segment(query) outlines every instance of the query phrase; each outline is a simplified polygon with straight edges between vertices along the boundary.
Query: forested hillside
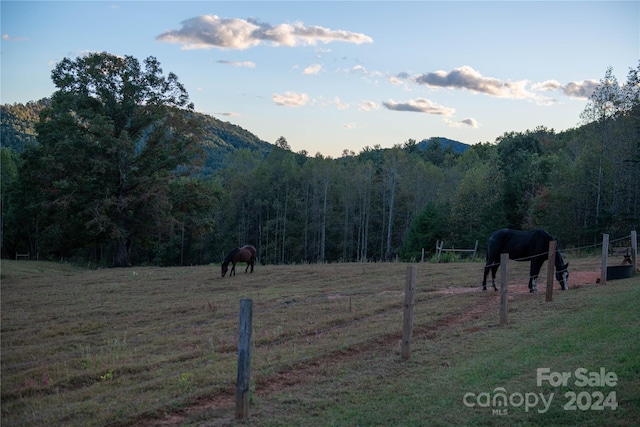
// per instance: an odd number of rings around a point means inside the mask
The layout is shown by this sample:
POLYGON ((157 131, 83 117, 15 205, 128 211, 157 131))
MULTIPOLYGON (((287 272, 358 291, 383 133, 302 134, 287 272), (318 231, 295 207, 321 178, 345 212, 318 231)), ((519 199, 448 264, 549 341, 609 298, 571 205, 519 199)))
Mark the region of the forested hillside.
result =
POLYGON ((0 146, 11 148, 17 152, 21 152, 25 145, 36 143, 36 136, 35 125, 38 121, 39 113, 50 104, 49 99, 44 99, 37 101, 33 101, 26 104, 0 105, 0 146))
MULTIPOLYGON (((202 175, 207 176, 215 173, 224 166, 224 162, 228 155, 238 150, 245 149, 261 153, 265 157, 269 153, 273 145, 261 139, 252 133, 236 125, 219 120, 209 115, 194 113, 202 122, 202 136, 200 140, 204 150, 203 154, 202 175)), ((41 100, 30 102, 26 104, 12 104, 0 105, 0 147, 11 148, 19 155, 26 145, 37 143, 37 137, 35 127, 39 119, 40 112, 51 104, 50 99, 46 98, 41 100)), ((460 142, 444 138, 437 137, 423 140, 416 144, 419 151, 431 151, 429 155, 435 162, 442 161, 444 153, 464 153, 469 146, 460 142)))
MULTIPOLYGON (((203 171, 205 175, 213 173, 222 166, 227 155, 239 149, 246 149, 259 152, 266 156, 273 145, 261 140, 255 135, 240 127, 204 114, 194 113, 202 122, 203 131, 200 142, 204 148, 204 158, 203 171)), ((19 154, 26 145, 37 143, 35 126, 38 121, 40 111, 51 104, 47 98, 37 101, 24 104, 0 105, 0 121, 2 131, 0 135, 0 146, 11 148, 19 154)))
MULTIPOLYGON (((559 239, 561 247, 584 246, 599 240, 602 232, 624 235, 637 226, 640 218, 640 67, 630 70, 626 84, 618 84, 609 69, 578 122, 583 125, 559 133, 543 126, 524 132, 506 132, 495 141, 464 147, 444 138, 396 141, 394 148, 366 147, 359 153, 346 153, 337 159, 292 152, 283 136, 273 146, 236 126, 191 112, 184 102, 179 112, 173 105, 162 105, 151 117, 171 117, 170 125, 192 130, 179 140, 175 132, 156 132, 156 127, 167 120, 120 125, 128 134, 113 138, 119 110, 127 109, 127 117, 139 117, 150 105, 114 105, 109 94, 97 93, 90 100, 61 90, 54 95, 48 115, 35 128, 38 132, 38 144, 28 143, 20 154, 2 144, 3 257, 25 252, 45 258, 86 260, 103 265, 161 264, 168 265, 219 262, 232 247, 248 243, 256 245, 262 263, 287 263, 401 259, 410 260, 433 251, 436 240, 444 240, 447 246, 470 247, 479 239, 482 247, 491 231, 503 227, 522 228, 544 227, 559 239), (73 116, 60 115, 60 107, 75 104, 73 116), (173 150, 182 143, 186 150, 173 150)), ((78 69, 87 65, 78 60, 78 69)))

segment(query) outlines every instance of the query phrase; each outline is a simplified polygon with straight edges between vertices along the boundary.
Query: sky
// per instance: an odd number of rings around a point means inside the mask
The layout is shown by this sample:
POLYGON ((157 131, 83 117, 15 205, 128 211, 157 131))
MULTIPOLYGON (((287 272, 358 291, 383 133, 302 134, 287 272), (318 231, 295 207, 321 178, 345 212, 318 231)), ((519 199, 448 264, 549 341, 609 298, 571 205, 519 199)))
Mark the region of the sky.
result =
POLYGON ((640 1, 625 1, 187 1, 1 1, 0 102, 4 104, 24 103, 50 96, 56 91, 50 75, 57 62, 97 52, 134 56, 141 62, 151 55, 159 61, 165 74, 175 72, 198 111, 237 125, 272 143, 284 136, 293 151, 339 158, 345 151, 359 153, 366 147, 388 148, 411 139, 419 141, 433 137, 444 137, 470 144, 491 142, 508 132, 524 132, 542 126, 558 132, 578 126, 590 94, 611 66, 620 85, 626 82, 629 70, 640 66, 640 1))

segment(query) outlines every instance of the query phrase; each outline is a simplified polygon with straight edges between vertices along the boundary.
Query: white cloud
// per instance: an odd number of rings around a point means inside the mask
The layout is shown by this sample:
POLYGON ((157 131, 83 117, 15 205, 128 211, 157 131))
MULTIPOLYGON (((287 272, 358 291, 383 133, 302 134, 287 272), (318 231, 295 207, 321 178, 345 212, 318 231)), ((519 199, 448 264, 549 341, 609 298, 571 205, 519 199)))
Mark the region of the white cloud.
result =
POLYGON ((550 80, 533 85, 534 90, 545 91, 561 91, 564 95, 575 98, 585 99, 589 99, 598 85, 599 85, 599 82, 595 80, 586 80, 579 82, 570 82, 565 85, 561 84, 555 80, 550 80))
POLYGON ((330 100, 330 104, 334 105, 338 108, 336 109, 343 110, 349 108, 349 104, 344 104, 341 102, 339 97, 335 97, 331 102, 330 100))
POLYGON ((252 19, 246 20, 234 18, 221 18, 215 15, 203 15, 182 21, 180 30, 173 30, 165 32, 156 37, 157 41, 182 44, 184 49, 202 49, 215 48, 246 49, 267 42, 277 45, 291 46, 308 45, 338 41, 360 44, 373 42, 372 38, 364 34, 340 30, 333 30, 317 26, 306 26, 302 23, 271 25, 266 23, 262 23, 252 19))
POLYGON ((400 85, 404 84, 404 81, 396 76, 389 76, 388 79, 389 82, 394 85, 400 85))
POLYGON ((454 121, 447 119, 444 120, 447 125, 451 127, 458 128, 465 126, 471 127, 472 128, 476 128, 476 129, 480 127, 479 124, 476 119, 471 118, 467 118, 460 121, 454 121))
POLYGON ((587 80, 580 82, 573 82, 563 85, 554 79, 539 83, 533 83, 526 79, 513 82, 485 76, 469 66, 463 66, 448 72, 444 71, 431 72, 410 77, 405 73, 401 73, 396 76, 389 77, 389 81, 393 84, 399 84, 404 80, 412 81, 417 84, 433 88, 443 88, 467 90, 475 93, 479 93, 500 98, 529 100, 541 105, 549 105, 555 103, 554 99, 542 95, 538 92, 560 91, 565 95, 570 97, 588 99, 598 84, 596 80, 587 80))
POLYGON ((446 107, 436 104, 429 100, 424 98, 417 98, 406 101, 398 102, 391 100, 382 104, 388 109, 398 111, 404 111, 424 113, 437 115, 449 116, 455 114, 455 109, 446 107))
POLYGON ((359 110, 366 111, 370 111, 379 109, 379 107, 376 102, 368 100, 366 100, 362 102, 358 108, 359 110))
POLYGON ((27 41, 28 39, 29 38, 21 37, 15 37, 5 33, 6 34, 2 34, 2 40, 7 41, 27 41))
POLYGON ((535 99, 536 95, 525 89, 529 81, 524 80, 513 82, 508 82, 502 81, 496 78, 482 76, 480 73, 469 66, 463 66, 449 72, 443 71, 439 71, 427 73, 415 76, 412 78, 415 83, 432 87, 439 87, 468 90, 474 92, 502 98, 521 99, 535 99))
POLYGON ((560 90, 562 87, 561 83, 555 80, 548 80, 543 82, 532 85, 534 90, 543 91, 551 91, 560 90))
POLYGON ((272 100, 277 104, 282 106, 293 107, 305 106, 308 101, 308 95, 303 93, 286 92, 283 94, 277 94, 275 92, 272 96, 272 100))
POLYGON ((322 65, 320 64, 313 64, 303 70, 302 74, 312 75, 319 74, 322 69, 322 65))
POLYGON ((478 121, 472 118, 463 119, 463 120, 459 122, 463 124, 474 128, 478 128, 480 127, 478 121))
POLYGON ((360 72, 366 74, 367 74, 367 71, 365 67, 361 65, 356 65, 350 70, 353 72, 360 72))
POLYGON ((594 92, 597 87, 600 83, 595 80, 587 80, 580 82, 571 82, 563 87, 563 93, 568 96, 573 97, 580 98, 589 99, 594 92))
POLYGON ((255 68, 256 64, 254 62, 248 61, 244 61, 240 62, 238 61, 218 60, 217 63, 222 64, 231 65, 237 67, 255 68))
POLYGON ((355 129, 357 128, 357 124, 354 122, 343 123, 343 127, 347 129, 355 129))

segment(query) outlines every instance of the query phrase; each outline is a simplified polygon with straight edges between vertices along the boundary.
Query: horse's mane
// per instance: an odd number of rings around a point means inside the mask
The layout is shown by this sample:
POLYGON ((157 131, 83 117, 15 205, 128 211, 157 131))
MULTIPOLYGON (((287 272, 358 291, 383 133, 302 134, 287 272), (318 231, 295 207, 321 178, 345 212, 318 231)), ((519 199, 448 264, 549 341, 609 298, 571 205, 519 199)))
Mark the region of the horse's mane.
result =
POLYGON ((240 250, 238 247, 236 247, 227 255, 223 262, 223 265, 227 265, 231 262, 233 258, 240 250))

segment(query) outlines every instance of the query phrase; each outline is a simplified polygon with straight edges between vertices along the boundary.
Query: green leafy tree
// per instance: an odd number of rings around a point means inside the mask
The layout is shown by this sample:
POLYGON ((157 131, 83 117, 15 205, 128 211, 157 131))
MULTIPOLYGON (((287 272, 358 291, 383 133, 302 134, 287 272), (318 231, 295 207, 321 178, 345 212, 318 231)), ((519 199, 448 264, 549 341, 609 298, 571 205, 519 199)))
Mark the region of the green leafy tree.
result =
POLYGON ((450 219, 450 231, 454 241, 467 247, 471 247, 476 240, 484 241, 494 230, 504 227, 506 222, 503 200, 504 177, 493 168, 491 164, 481 164, 467 171, 458 185, 452 207, 452 213, 450 219))
POLYGON ((435 246, 437 241, 444 238, 448 234, 447 223, 447 217, 448 211, 445 205, 438 205, 430 203, 413 219, 406 238, 403 242, 401 253, 401 257, 405 261, 417 260, 421 258, 423 248, 429 253, 435 246))
POLYGON ((543 178, 540 169, 540 157, 542 153, 542 148, 538 136, 531 132, 521 133, 510 132, 498 138, 499 144, 497 148, 498 164, 504 175, 504 204, 507 215, 508 225, 513 228, 521 228, 526 222, 526 218, 531 201, 536 194, 539 186, 543 178))
POLYGON ((0 147, 0 172, 1 176, 0 181, 0 245, 3 251, 5 250, 5 226, 4 221, 7 211, 7 191, 9 187, 17 178, 17 165, 19 160, 15 151, 12 148, 0 147))
POLYGON ((596 226, 602 226, 602 205, 603 193, 605 190, 607 176, 605 171, 608 158, 606 156, 607 146, 607 142, 611 137, 613 122, 613 118, 617 116, 623 102, 621 90, 613 71, 612 67, 608 67, 604 78, 602 79, 592 95, 589 102, 582 113, 581 118, 586 122, 597 122, 600 129, 600 135, 598 171, 596 187, 596 201, 595 208, 596 226))
POLYGON ((132 56, 121 57, 105 53, 95 53, 72 60, 67 58, 58 63, 52 72, 52 80, 58 90, 52 96, 51 107, 44 110, 36 127, 39 144, 26 152, 23 172, 25 185, 36 186, 41 197, 30 204, 32 215, 39 211, 40 244, 51 252, 64 254, 83 245, 114 246, 113 265, 130 266, 133 245, 137 240, 143 244, 159 230, 170 229, 173 222, 168 183, 178 175, 187 173, 194 156, 199 133, 186 90, 173 73, 164 76, 159 62, 153 56, 146 59, 143 66, 132 56))
MULTIPOLYGON (((212 207, 217 205, 222 193, 220 185, 212 180, 189 177, 180 177, 169 182, 170 199, 175 225, 173 232, 170 239, 175 246, 179 246, 179 265, 196 264, 202 263, 213 256, 206 244, 207 237, 214 227, 215 223, 212 207)), ((171 251, 165 250, 167 259, 158 261, 168 266, 178 264, 176 257, 178 250, 171 251)), ((162 250, 168 245, 161 245, 158 249, 162 250)))

